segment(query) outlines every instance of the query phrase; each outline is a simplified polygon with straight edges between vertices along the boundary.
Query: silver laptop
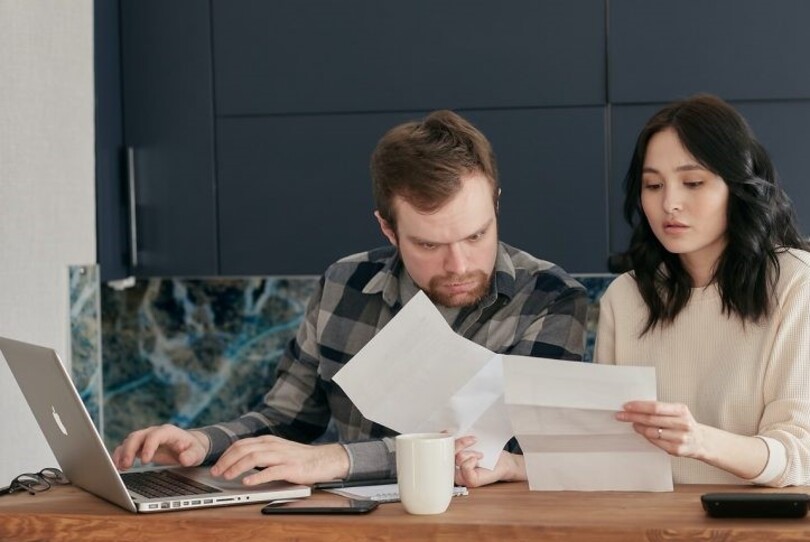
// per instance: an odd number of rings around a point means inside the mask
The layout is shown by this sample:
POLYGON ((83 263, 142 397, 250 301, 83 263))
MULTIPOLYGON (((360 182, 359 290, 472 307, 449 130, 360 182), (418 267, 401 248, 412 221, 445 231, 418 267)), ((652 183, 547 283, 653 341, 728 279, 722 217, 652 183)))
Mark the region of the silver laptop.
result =
POLYGON ((212 477, 205 467, 189 468, 177 467, 153 469, 138 469, 121 474, 117 471, 70 378, 56 352, 52 349, 0 337, 0 351, 6 360, 62 470, 73 484, 132 512, 157 512, 204 507, 265 502, 275 500, 310 496, 310 487, 282 482, 273 482, 248 488, 242 485, 240 479, 229 481, 212 477))

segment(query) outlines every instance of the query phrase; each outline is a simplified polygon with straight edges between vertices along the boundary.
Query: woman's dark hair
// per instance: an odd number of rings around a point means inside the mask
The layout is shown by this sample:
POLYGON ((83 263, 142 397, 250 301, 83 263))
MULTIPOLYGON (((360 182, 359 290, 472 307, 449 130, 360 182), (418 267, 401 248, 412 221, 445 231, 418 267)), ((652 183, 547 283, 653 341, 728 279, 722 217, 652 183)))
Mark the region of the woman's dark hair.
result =
POLYGON ((688 302, 693 284, 678 255, 668 252, 654 235, 641 206, 642 171, 649 140, 664 129, 673 129, 684 147, 703 167, 722 178, 728 187, 729 195, 727 210, 727 245, 717 263, 711 282, 717 282, 725 315, 735 314, 745 321, 757 322, 769 314, 771 307, 771 292, 779 274, 778 252, 791 248, 807 249, 808 244, 800 235, 790 200, 778 184, 773 166, 765 150, 755 138, 744 118, 726 102, 714 96, 702 94, 666 106, 649 120, 638 137, 625 182, 624 216, 633 229, 630 246, 624 257, 633 272, 640 292, 649 310, 648 319, 642 335, 657 326, 671 323, 688 302))

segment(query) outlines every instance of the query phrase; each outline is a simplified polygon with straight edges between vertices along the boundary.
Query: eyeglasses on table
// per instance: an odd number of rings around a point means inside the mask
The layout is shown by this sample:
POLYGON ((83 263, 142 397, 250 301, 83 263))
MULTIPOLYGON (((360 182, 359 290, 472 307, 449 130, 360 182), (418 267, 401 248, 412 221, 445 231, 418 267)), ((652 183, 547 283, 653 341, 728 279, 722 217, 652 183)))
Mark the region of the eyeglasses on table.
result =
POLYGON ((8 487, 0 489, 0 495, 6 495, 21 491, 26 491, 32 495, 46 491, 54 485, 65 485, 70 483, 66 476, 58 468, 45 468, 36 473, 24 473, 19 475, 13 479, 8 487))

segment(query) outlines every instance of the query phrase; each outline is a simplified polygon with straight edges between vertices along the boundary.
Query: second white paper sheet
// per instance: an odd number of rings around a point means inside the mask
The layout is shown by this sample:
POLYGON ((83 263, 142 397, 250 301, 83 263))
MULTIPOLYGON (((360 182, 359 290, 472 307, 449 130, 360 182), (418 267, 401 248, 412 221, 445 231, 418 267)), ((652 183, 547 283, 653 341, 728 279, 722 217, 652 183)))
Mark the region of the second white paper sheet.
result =
POLYGON ((530 490, 563 490, 672 491, 671 457, 636 433, 630 424, 615 420, 614 415, 629 400, 656 400, 655 369, 648 367, 601 365, 513 355, 503 357, 505 401, 511 422, 525 457, 530 490))

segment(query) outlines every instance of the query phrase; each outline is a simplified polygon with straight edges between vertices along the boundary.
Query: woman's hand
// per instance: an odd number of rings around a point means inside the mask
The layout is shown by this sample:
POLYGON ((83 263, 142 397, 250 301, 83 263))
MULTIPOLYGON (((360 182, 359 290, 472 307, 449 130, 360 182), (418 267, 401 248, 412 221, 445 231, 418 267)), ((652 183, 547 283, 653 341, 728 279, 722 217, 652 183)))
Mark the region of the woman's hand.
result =
POLYGON ((763 439, 752 436, 739 435, 697 422, 686 405, 654 401, 632 401, 623 405, 624 409, 616 414, 617 420, 633 423, 633 428, 650 442, 673 456, 694 458, 731 473, 745 480, 752 480, 763 472, 769 460, 769 448, 763 439))
POLYGON ((687 406, 682 404, 653 401, 632 401, 623 405, 624 410, 616 414, 617 420, 633 423, 634 430, 646 438, 653 444, 674 456, 706 459, 706 427, 695 420, 687 406))

